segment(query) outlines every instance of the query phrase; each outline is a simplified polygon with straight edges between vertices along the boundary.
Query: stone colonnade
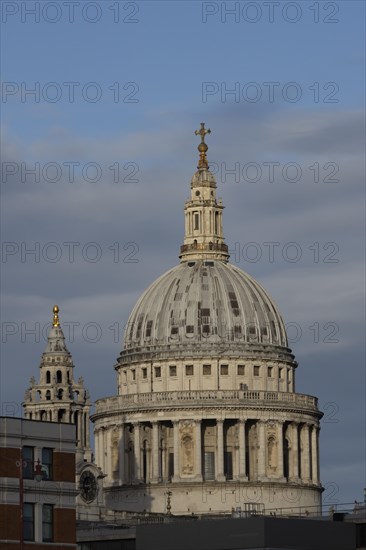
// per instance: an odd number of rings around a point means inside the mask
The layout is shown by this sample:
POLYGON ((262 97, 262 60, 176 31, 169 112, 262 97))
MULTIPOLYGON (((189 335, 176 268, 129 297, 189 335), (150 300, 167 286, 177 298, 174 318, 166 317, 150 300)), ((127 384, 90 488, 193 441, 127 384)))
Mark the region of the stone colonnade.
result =
POLYGON ((135 421, 103 427, 96 426, 95 433, 96 463, 107 476, 106 482, 119 485, 123 484, 181 482, 199 482, 211 480, 222 482, 227 480, 244 481, 278 481, 319 485, 318 426, 311 422, 246 419, 176 420, 171 421, 135 421))

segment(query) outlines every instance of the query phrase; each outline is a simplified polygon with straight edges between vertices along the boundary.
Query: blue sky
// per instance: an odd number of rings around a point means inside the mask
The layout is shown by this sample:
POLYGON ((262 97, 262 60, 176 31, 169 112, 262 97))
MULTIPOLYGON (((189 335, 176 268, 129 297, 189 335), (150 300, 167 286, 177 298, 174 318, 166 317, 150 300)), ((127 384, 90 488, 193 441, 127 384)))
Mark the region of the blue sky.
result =
MULTIPOLYGON (((116 392, 114 365, 122 344, 110 327, 122 328, 138 296, 159 275, 177 262, 178 248, 183 238, 183 206, 197 159, 194 131, 204 119, 213 131, 209 139, 209 159, 218 168, 217 183, 225 205, 224 232, 232 253, 231 261, 258 279, 275 299, 286 322, 302 330, 291 344, 298 361, 297 391, 319 396, 320 407, 325 411, 321 434, 321 466, 325 505, 361 499, 364 482, 364 258, 364 2, 275 2, 274 21, 270 22, 268 2, 114 2, 106 1, 75 4, 74 22, 70 22, 68 7, 58 1, 58 9, 40 2, 39 22, 24 13, 24 2, 2 2, 2 158, 7 170, 2 183, 2 241, 20 250, 2 258, 2 321, 20 327, 17 335, 3 335, 1 374, 3 413, 14 403, 17 410, 30 376, 35 375, 45 343, 42 337, 22 334, 22 328, 50 322, 53 303, 61 305, 61 320, 79 322, 69 347, 75 359, 77 376, 82 374, 94 400, 116 392), (95 342, 80 328, 93 321, 101 325, 102 337, 95 342), (41 175, 39 183, 30 174, 22 176, 22 168, 39 163, 41 175), (290 242, 295 242, 302 255, 295 263, 286 257, 290 242), (22 245, 41 249, 39 261, 30 255, 21 256, 22 245), (267 162, 277 162, 275 182, 269 182, 267 162), (78 242, 73 263, 64 243, 78 242), (273 262, 268 255, 267 242, 278 243, 273 262), (70 182, 69 162, 77 163, 74 182, 70 182), (121 181, 113 182, 115 162, 120 165, 121 181), (102 251, 100 261, 89 261, 87 253, 102 251), (262 170, 257 182, 247 163, 262 170), (237 166, 239 181, 224 172, 237 166), (93 165, 99 166, 101 177, 93 182, 93 165), (39 97, 23 93, 39 85, 39 97), (69 101, 70 82, 74 82, 74 102, 69 101), (61 169, 60 178, 53 182, 55 166, 61 169), (262 256, 253 262, 251 253, 259 249, 262 256), (62 252, 59 261, 52 261, 53 252, 62 252), (224 13, 232 8, 239 10, 234 17, 224 13), (114 262, 117 242, 121 261, 114 262), (299 166, 302 177, 292 181, 299 166), (118 5, 120 21, 113 22, 116 11, 118 5), (270 82, 274 83, 272 99, 269 94, 270 82), (237 95, 224 93, 236 87, 237 95), (333 343, 331 330, 338 332, 333 343)), ((27 10, 38 3, 26 2, 27 10)))

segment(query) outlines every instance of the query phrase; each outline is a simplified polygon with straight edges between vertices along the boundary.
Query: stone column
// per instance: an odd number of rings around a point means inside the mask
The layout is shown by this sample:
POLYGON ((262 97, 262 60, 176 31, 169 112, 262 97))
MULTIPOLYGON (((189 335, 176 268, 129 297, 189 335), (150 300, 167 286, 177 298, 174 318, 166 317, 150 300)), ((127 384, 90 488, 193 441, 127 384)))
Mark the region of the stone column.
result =
POLYGON ((277 422, 277 426, 278 456, 278 475, 279 479, 284 481, 284 459, 283 455, 284 451, 283 446, 283 422, 279 421, 277 422))
POLYGON ((99 450, 99 440, 98 442, 99 434, 99 430, 95 429, 94 432, 94 443, 95 451, 94 462, 95 462, 98 467, 99 465, 99 454, 98 456, 99 450))
POLYGON ((133 424, 134 428, 134 456, 135 466, 134 470, 135 472, 134 479, 135 477, 134 482, 140 483, 141 479, 141 455, 140 432, 140 424, 137 422, 133 424))
POLYGON ((258 443, 257 447, 258 467, 258 471, 257 473, 259 482, 267 479, 266 472, 266 456, 267 452, 266 435, 265 431, 266 427, 266 423, 260 420, 256 422, 258 431, 257 435, 258 443))
POLYGON ((105 472, 112 482, 113 477, 112 474, 112 446, 111 442, 112 428, 110 427, 106 430, 105 435, 104 447, 105 463, 105 472))
POLYGON ((89 417, 88 413, 84 413, 86 414, 86 446, 89 450, 90 446, 90 426, 89 417))
POLYGON ((195 423, 195 475, 196 481, 203 481, 202 470, 202 441, 201 424, 201 420, 196 420, 195 423))
POLYGON ((167 480, 167 476, 168 478, 167 471, 167 465, 166 460, 167 462, 167 457, 166 444, 164 440, 161 445, 161 466, 162 472, 161 470, 162 479, 165 483, 167 480))
POLYGON ((238 436, 239 442, 239 462, 238 475, 240 481, 247 481, 246 470, 246 451, 245 428, 245 420, 239 420, 238 425, 239 432, 238 436))
POLYGON ((298 423, 294 421, 291 425, 291 442, 290 465, 290 480, 297 482, 299 481, 299 468, 298 457, 299 459, 298 450, 298 423))
POLYGON ((157 483, 160 481, 161 475, 159 468, 159 424, 155 420, 152 424, 152 450, 151 448, 152 456, 152 472, 151 483, 157 483))
POLYGON ((124 484, 125 480, 125 462, 126 458, 125 445, 125 425, 121 424, 119 427, 120 440, 119 441, 119 450, 118 448, 119 456, 118 466, 119 470, 119 475, 120 485, 124 484))
POLYGON ((177 421, 173 421, 173 439, 174 445, 173 449, 174 453, 174 471, 173 482, 179 482, 180 480, 180 441, 179 430, 180 424, 179 426, 179 421, 175 420, 177 421))
POLYGON ((301 480, 308 483, 310 480, 310 459, 309 436, 309 424, 303 424, 301 431, 301 480))
POLYGON ((217 418, 216 422, 217 438, 217 460, 215 461, 216 481, 225 481, 224 468, 224 445, 223 424, 223 420, 217 418))
POLYGON ((318 484, 318 431, 317 426, 313 425, 312 427, 311 436, 311 445, 312 467, 312 480, 314 484, 318 484))
POLYGON ((106 438, 106 430, 103 426, 101 433, 101 461, 103 473, 107 475, 107 471, 105 458, 106 438))

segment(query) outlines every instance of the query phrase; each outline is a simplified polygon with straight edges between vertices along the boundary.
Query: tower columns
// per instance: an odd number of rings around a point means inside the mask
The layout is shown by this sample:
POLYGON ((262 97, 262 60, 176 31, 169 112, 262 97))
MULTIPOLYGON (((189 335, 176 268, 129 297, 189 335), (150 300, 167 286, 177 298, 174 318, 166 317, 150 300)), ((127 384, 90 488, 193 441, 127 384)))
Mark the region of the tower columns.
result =
POLYGON ((216 423, 216 437, 217 459, 215 462, 216 470, 215 475, 216 481, 225 481, 224 468, 224 443, 223 438, 224 440, 223 427, 223 420, 217 418, 216 423))
POLYGON ((299 460, 298 437, 298 422, 291 422, 291 442, 290 465, 290 480, 297 482, 299 481, 299 460))
POLYGON ((140 432, 140 424, 141 423, 137 422, 133 424, 134 428, 134 458, 135 462, 134 477, 134 482, 140 483, 141 479, 141 455, 140 432))
POLYGON ((245 420, 239 420, 238 425, 239 432, 238 436, 239 442, 239 467, 238 472, 240 481, 247 481, 246 470, 246 445, 245 428, 246 424, 245 420))
POLYGON ((314 484, 318 484, 319 480, 318 479, 318 430, 317 426, 313 425, 312 427, 311 434, 311 445, 312 467, 312 480, 314 484))
POLYGON ((301 437, 301 478, 303 482, 309 483, 310 479, 310 456, 309 433, 309 424, 304 424, 301 429, 300 435, 301 437))
POLYGON ((119 427, 119 435, 120 433, 119 442, 119 458, 118 463, 119 477, 120 483, 122 486, 125 482, 125 463, 126 459, 125 442, 125 426, 122 422, 119 427))
POLYGON ((159 470, 159 461, 160 463, 159 456, 159 423, 155 420, 152 424, 152 472, 151 483, 158 483, 161 478, 161 473, 159 470))
POLYGON ((282 421, 278 421, 277 425, 277 429, 278 451, 278 477, 284 481, 285 481, 284 474, 284 453, 283 438, 284 440, 283 431, 283 423, 282 421))
POLYGON ((201 420, 196 420, 195 423, 195 467, 196 481, 203 481, 202 470, 202 437, 201 420))
POLYGON ((178 421, 173 421, 173 440, 174 448, 173 446, 174 458, 174 469, 173 482, 179 482, 181 478, 180 477, 180 441, 179 432, 180 422, 178 421))
POLYGON ((264 421, 260 420, 257 423, 258 432, 257 436, 258 440, 257 450, 258 462, 258 480, 266 480, 266 457, 267 451, 266 436, 265 431, 266 425, 264 421))

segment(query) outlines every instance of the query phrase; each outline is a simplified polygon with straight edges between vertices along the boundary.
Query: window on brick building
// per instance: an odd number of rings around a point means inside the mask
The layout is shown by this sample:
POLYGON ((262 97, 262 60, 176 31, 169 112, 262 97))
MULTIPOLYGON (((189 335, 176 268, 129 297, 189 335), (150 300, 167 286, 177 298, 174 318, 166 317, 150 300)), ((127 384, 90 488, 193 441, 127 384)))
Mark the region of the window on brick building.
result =
POLYGON ((49 504, 43 504, 42 509, 42 538, 43 542, 53 542, 53 505, 49 504))
POLYGON ((24 541, 34 541, 35 537, 34 518, 34 503, 23 503, 23 537, 24 541))
POLYGON ((49 448, 43 448, 42 451, 42 462, 41 460, 43 479, 46 480, 52 480, 53 478, 53 449, 49 448))
POLYGON ((28 479, 33 479, 34 454, 34 447, 28 446, 23 446, 22 450, 23 468, 23 478, 28 479))

